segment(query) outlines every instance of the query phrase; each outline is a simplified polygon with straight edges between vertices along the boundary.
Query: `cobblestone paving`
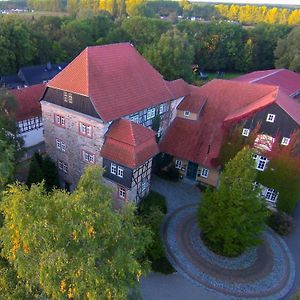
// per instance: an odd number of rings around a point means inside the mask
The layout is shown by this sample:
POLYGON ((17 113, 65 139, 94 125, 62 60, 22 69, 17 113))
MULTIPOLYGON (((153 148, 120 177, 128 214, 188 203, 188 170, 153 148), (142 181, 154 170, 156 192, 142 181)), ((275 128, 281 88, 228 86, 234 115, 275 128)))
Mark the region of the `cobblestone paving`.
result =
POLYGON ((282 239, 268 229, 263 234, 264 243, 257 248, 251 249, 244 254, 237 258, 224 258, 213 253, 207 249, 200 239, 200 232, 196 224, 196 216, 197 204, 188 204, 174 209, 172 213, 168 215, 163 228, 163 234, 167 255, 176 270, 185 277, 191 280, 193 283, 205 288, 212 289, 217 293, 232 299, 250 298, 253 299, 280 299, 284 297, 292 287, 295 276, 295 268, 293 260, 288 248, 282 239))

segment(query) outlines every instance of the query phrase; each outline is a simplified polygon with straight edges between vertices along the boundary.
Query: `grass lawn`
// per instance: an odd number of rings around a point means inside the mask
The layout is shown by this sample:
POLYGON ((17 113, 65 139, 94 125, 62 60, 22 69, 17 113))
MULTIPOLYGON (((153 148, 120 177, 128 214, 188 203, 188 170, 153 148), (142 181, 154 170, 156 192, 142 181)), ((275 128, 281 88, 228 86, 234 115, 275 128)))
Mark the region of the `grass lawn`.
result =
POLYGON ((208 80, 201 80, 200 77, 197 78, 194 83, 199 86, 201 86, 214 79, 224 79, 229 80, 238 77, 242 75, 244 75, 244 73, 234 72, 224 72, 224 75, 220 78, 218 77, 216 72, 208 72, 208 80))

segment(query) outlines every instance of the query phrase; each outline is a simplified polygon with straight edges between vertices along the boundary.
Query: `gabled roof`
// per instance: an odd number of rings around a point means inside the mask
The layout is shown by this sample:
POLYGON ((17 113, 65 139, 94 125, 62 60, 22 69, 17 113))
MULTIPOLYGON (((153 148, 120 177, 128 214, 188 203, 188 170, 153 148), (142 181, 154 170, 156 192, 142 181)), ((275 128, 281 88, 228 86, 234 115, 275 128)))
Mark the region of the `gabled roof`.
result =
POLYGON ((77 56, 66 68, 50 81, 47 86, 53 88, 80 94, 89 97, 96 110, 99 115, 105 122, 118 119, 119 118, 149 107, 171 100, 173 96, 162 77, 135 49, 131 44, 127 43, 114 44, 101 46, 88 47, 77 56))
POLYGON ((155 136, 156 134, 153 130, 146 128, 141 125, 125 119, 119 119, 111 125, 106 135, 104 144, 101 150, 101 156, 127 167, 134 169, 146 162, 147 160, 156 155, 159 151, 155 136))
POLYGON ((190 86, 191 93, 183 99, 180 103, 177 108, 179 110, 186 111, 190 111, 188 112, 199 114, 200 112, 203 108, 208 98, 206 96, 200 95, 197 91, 198 88, 196 87, 190 86), (192 91, 194 90, 195 92, 192 91))
POLYGON ((233 79, 235 81, 241 81, 250 83, 263 84, 279 86, 283 92, 290 96, 296 92, 300 90, 300 74, 286 69, 272 69, 274 70, 257 71, 247 74, 241 76, 233 79))
POLYGON ((245 117, 244 111, 250 112, 249 108, 252 104, 251 113, 253 109, 260 109, 265 106, 274 102, 277 95, 278 87, 257 84, 253 85, 248 83, 223 80, 214 80, 199 88, 189 87, 193 90, 192 99, 198 97, 207 97, 208 99, 202 115, 200 119, 196 121, 188 120, 177 117, 173 122, 160 143, 160 150, 180 158, 189 160, 207 167, 215 167, 213 163, 214 159, 218 157, 224 133, 224 120, 231 115, 236 117, 241 115, 245 117))
POLYGON ((166 81, 166 83, 173 96, 173 99, 177 99, 188 95, 190 92, 188 83, 187 83, 182 79, 179 79, 171 81, 166 81))
POLYGON ((29 87, 20 89, 10 90, 11 94, 14 95, 18 105, 18 107, 16 115, 16 120, 19 121, 28 119, 42 115, 41 108, 39 100, 40 100, 45 90, 45 84, 37 84, 39 85, 34 85, 29 87))

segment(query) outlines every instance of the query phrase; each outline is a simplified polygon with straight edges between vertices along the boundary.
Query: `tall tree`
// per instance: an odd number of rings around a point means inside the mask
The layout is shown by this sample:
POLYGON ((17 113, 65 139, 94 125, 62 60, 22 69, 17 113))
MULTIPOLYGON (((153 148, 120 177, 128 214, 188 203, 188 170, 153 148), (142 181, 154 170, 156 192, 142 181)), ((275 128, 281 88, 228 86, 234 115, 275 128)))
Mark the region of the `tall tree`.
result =
POLYGON ((145 56, 154 67, 158 69, 161 74, 167 79, 170 80, 177 79, 181 77, 189 82, 191 80, 192 72, 191 66, 193 62, 194 54, 194 47, 189 41, 187 34, 181 32, 174 28, 162 35, 157 44, 149 47, 145 52, 145 56))
POLYGON ((4 225, 0 230, 0 238, 3 246, 2 254, 14 267, 20 280, 26 281, 28 287, 42 290, 48 299, 126 299, 130 286, 134 286, 146 268, 138 261, 144 254, 145 248, 151 241, 151 233, 145 226, 138 225, 133 206, 125 205, 122 211, 114 211, 112 207, 112 191, 102 183, 102 172, 98 166, 87 168, 78 185, 77 189, 71 194, 57 190, 47 195, 43 184, 34 185, 29 189, 23 185, 17 184, 10 187, 0 205, 1 211, 5 216, 4 225))
POLYGON ((300 27, 295 27, 288 35, 288 36, 284 38, 279 40, 277 46, 275 50, 275 56, 276 60, 275 64, 277 68, 287 68, 294 71, 299 72, 300 72, 300 50, 299 52, 300 46, 300 27))
POLYGON ((223 255, 230 256, 239 255, 249 247, 257 245, 260 241, 259 234, 263 229, 264 222, 266 217, 265 203, 261 198, 258 189, 254 189, 253 184, 256 178, 256 172, 251 150, 245 147, 237 154, 235 158, 229 161, 225 167, 225 171, 221 174, 219 188, 213 191, 206 192, 203 199, 200 204, 198 214, 198 220, 202 233, 203 239, 212 250, 223 255))

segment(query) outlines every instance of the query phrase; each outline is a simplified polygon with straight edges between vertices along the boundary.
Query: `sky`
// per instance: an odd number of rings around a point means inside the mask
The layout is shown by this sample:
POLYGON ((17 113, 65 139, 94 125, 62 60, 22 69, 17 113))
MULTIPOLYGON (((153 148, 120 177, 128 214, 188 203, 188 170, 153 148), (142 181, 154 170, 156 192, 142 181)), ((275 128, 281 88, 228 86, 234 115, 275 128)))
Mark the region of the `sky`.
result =
POLYGON ((192 2, 209 2, 228 3, 238 3, 257 4, 264 4, 268 5, 268 4, 272 5, 272 4, 291 5, 300 5, 300 0, 189 0, 192 2))

